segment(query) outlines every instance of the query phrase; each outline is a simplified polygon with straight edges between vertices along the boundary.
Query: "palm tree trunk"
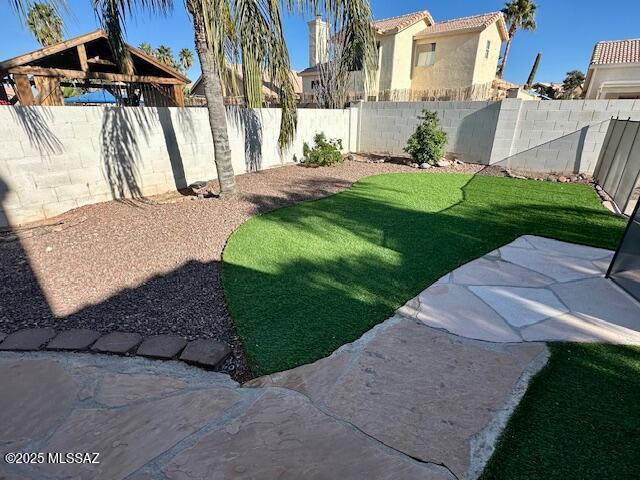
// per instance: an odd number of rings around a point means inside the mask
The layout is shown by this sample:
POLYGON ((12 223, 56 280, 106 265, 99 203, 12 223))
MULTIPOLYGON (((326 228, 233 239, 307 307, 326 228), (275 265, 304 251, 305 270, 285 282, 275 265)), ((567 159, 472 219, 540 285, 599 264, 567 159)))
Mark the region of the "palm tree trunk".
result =
POLYGON ((509 38, 506 43, 504 52, 501 64, 498 71, 498 78, 503 78, 504 71, 507 60, 509 54, 511 42, 511 38, 509 38))
POLYGON ((514 36, 517 28, 515 24, 512 24, 509 29, 508 35, 508 39, 505 46, 505 52, 504 52, 501 64, 499 68, 497 77, 502 79, 507 61, 509 55, 511 43, 514 36))
POLYGON ((220 77, 209 50, 204 29, 199 15, 195 11, 191 11, 194 25, 196 50, 200 61, 202 72, 202 79, 207 105, 209 120, 214 146, 215 161, 219 185, 221 194, 227 194, 236 192, 236 186, 228 135, 223 91, 220 77))

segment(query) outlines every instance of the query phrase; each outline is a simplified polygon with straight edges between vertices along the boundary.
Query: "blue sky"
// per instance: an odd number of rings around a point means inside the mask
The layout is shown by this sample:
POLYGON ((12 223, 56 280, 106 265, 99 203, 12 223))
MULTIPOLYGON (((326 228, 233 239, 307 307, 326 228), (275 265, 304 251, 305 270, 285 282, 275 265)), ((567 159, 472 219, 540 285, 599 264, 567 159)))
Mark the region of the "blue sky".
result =
MULTIPOLYGON (((534 33, 518 32, 514 40, 505 76, 507 80, 521 83, 526 80, 536 54, 542 52, 542 61, 536 79, 540 81, 561 81, 568 70, 577 69, 586 70, 593 46, 597 41, 640 37, 640 2, 636 0, 610 0, 604 9, 601 1, 589 0, 539 0, 538 29, 534 33)), ((140 14, 127 24, 127 40, 135 46, 144 41, 156 46, 162 43, 172 48, 176 54, 183 46, 194 50, 192 30, 182 1, 178 1, 172 14, 165 17, 140 14)), ((499 10, 504 5, 504 1, 480 0, 372 0, 372 7, 375 19, 393 16, 427 8, 437 21, 458 17, 499 10)), ((6 9, 0 32, 0 58, 5 59, 39 47, 31 35, 15 16, 6 14, 12 12, 6 9)), ((300 70, 307 67, 307 19, 296 16, 285 17, 284 26, 293 68, 300 70)), ((96 28, 97 24, 89 0, 67 0, 73 15, 65 19, 67 36, 75 36, 96 28)), ((198 75, 197 64, 188 74, 194 81, 198 75)))

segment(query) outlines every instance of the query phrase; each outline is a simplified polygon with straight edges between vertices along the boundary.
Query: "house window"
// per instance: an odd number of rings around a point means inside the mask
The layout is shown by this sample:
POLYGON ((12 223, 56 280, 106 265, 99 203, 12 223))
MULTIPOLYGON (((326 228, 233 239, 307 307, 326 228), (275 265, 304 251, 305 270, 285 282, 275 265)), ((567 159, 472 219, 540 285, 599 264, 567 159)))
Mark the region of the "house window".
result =
POLYGON ((311 86, 312 90, 315 90, 320 87, 320 81, 318 80, 312 80, 311 82, 311 86))
POLYGON ((415 66, 421 67, 433 65, 435 63, 436 47, 436 43, 430 43, 426 44, 416 44, 415 66))
POLYGON ((491 42, 490 40, 487 40, 486 45, 485 55, 485 59, 488 59, 490 54, 491 42))

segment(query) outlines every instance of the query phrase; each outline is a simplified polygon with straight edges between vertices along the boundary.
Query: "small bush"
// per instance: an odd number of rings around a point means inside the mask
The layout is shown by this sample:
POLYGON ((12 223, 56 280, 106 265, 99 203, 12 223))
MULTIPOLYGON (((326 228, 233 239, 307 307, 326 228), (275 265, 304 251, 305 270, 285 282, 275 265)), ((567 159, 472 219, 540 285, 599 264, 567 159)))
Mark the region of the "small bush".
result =
POLYGON ((444 149, 447 142, 447 134, 440 129, 438 118, 436 113, 424 109, 422 113, 418 118, 422 121, 408 140, 407 145, 403 150, 409 154, 419 164, 427 163, 433 165, 441 159, 444 153, 444 149))
POLYGON ((339 139, 327 139, 323 132, 315 135, 314 140, 315 145, 312 149, 305 141, 303 148, 303 153, 304 157, 302 163, 305 166, 314 167, 334 165, 343 161, 343 157, 341 152, 342 146, 342 141, 339 139))

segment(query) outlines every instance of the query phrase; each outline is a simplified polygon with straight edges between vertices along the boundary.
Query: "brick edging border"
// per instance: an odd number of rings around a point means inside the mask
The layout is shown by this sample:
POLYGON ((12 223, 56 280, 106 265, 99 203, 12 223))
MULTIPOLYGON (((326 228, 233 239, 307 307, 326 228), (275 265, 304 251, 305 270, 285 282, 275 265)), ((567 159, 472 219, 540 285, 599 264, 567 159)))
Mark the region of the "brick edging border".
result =
POLYGON ((88 329, 72 329, 59 332, 47 327, 22 329, 8 335, 0 333, 0 351, 12 351, 16 352, 37 351, 87 352, 130 356, 134 355, 161 360, 178 360, 207 369, 218 370, 231 353, 231 349, 227 344, 211 339, 200 339, 189 341, 176 335, 163 334, 144 337, 138 333, 118 332, 102 333, 88 329))

